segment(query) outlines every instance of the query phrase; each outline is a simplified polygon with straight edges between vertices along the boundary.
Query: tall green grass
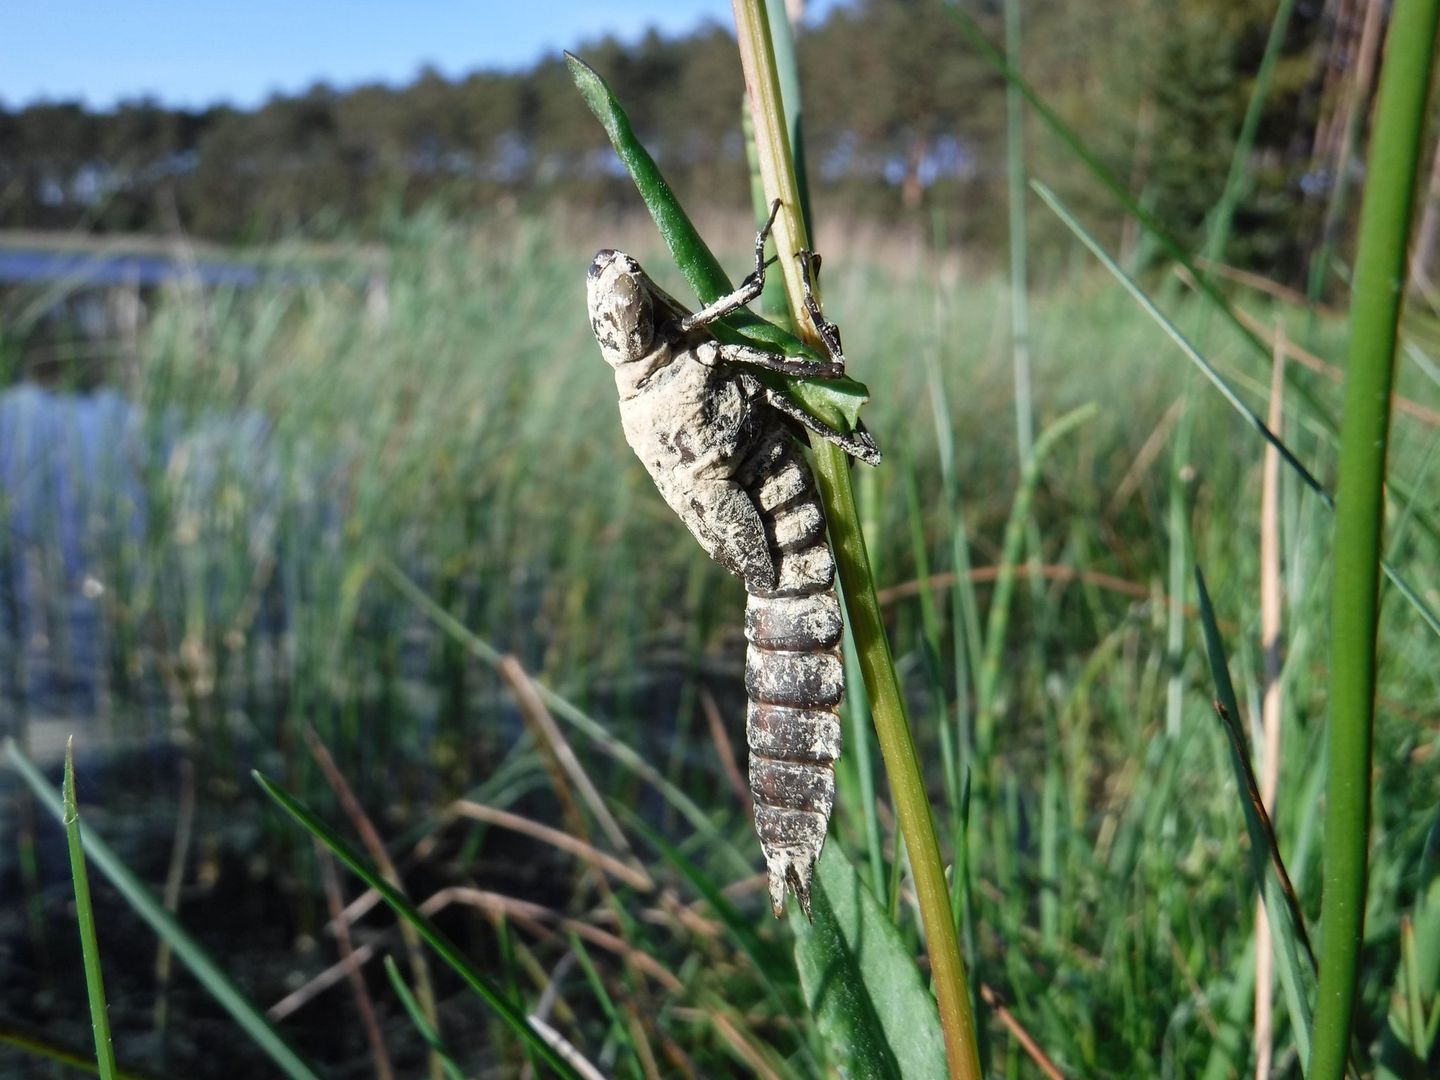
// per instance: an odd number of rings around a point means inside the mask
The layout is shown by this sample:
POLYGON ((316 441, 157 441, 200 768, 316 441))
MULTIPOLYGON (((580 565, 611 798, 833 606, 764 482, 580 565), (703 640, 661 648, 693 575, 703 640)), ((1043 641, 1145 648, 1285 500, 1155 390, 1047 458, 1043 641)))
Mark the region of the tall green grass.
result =
MULTIPOLYGON (((431 834, 459 859, 400 862, 430 881, 479 882, 569 918, 450 908, 477 952, 514 968, 493 978, 527 1012, 540 1006, 575 933, 599 928, 634 951, 620 954, 588 939, 551 996, 547 1022, 606 1071, 629 1076, 678 1047, 699 1075, 816 1075, 825 1057, 788 958, 788 935, 744 877, 761 866, 748 821, 695 703, 708 689, 739 746, 740 587, 697 557, 621 441, 610 378, 584 322, 582 273, 593 247, 622 242, 681 297, 659 242, 627 224, 498 219, 466 227, 432 214, 396 224, 381 253, 389 313, 347 280, 162 299, 142 347, 145 529, 117 529, 123 505, 97 513, 94 534, 114 731, 137 739, 184 728, 202 769, 201 833, 239 817, 267 822, 263 857, 298 883, 287 901, 297 927, 316 900, 306 851, 236 776, 258 765, 333 820, 336 806, 303 750, 302 725, 317 727, 401 857, 431 834), (567 806, 506 686, 459 629, 522 665, 592 725, 550 706, 605 800, 633 808, 646 830, 621 817, 624 835, 662 889, 641 893, 500 829, 447 821, 443 807, 458 793, 568 829, 567 806), (376 568, 396 565, 455 625, 445 628, 376 568), (212 422, 247 409, 265 419, 264 437, 235 440, 212 422), (531 873, 507 874, 521 842, 531 873), (707 829, 675 806, 682 792, 707 829), (165 454, 166 423, 184 436, 165 454)), ((1189 528, 1229 647, 1241 709, 1257 700, 1259 441, 1214 392, 1188 383, 1161 330, 1097 272, 1031 297, 1037 429, 1092 401, 1101 407, 1039 464, 1031 505, 1044 577, 1013 590, 1003 639, 986 632, 1015 498, 1004 280, 952 281, 940 260, 897 270, 881 254, 826 261, 826 310, 842 325, 855 373, 878 391, 865 416, 889 455, 866 498, 867 537, 947 861, 955 860, 972 968, 1067 1075, 1192 1075, 1245 1071, 1254 895, 1226 741, 1214 724, 1197 618, 1185 611, 1178 730, 1166 732, 1168 563, 1172 527, 1165 453, 1136 459, 1182 393, 1193 413, 1189 528), (993 799, 977 842, 962 850, 981 679, 993 799)), ((1408 911, 1417 894, 1437 775, 1433 640, 1407 604, 1382 607, 1375 754, 1380 782, 1359 1019, 1362 1051, 1382 1035, 1408 911)), ((1283 789, 1314 793, 1328 694, 1329 528, 1313 497, 1286 479, 1283 557, 1291 616, 1283 789)), ((841 799, 831 840, 913 903, 888 811, 841 799)), ((1167 311, 1253 406, 1264 398, 1246 339, 1183 296, 1165 296, 1167 311)), ((1299 809, 1279 814, 1278 839, 1311 924, 1319 911, 1318 832, 1299 809)), ((1391 474, 1416 492, 1433 483, 1433 428, 1397 416, 1391 474)), ((519 1068, 520 1053, 487 1023, 440 1032, 456 1061, 519 1068)), ((1437 589, 1435 537, 1408 527, 1389 554, 1423 594, 1437 589)), ((1301 402, 1287 430, 1291 448, 1324 477, 1336 468, 1329 435, 1301 402)), ((980 1009, 992 1074, 1029 1075, 1030 1059, 989 1009, 980 1009)), ((729 267, 745 266, 748 225, 711 237, 729 267)), ((1319 323, 1314 349, 1338 356, 1344 327, 1319 323)), ((1433 405, 1435 388, 1409 369, 1397 388, 1433 405)), ((1294 1035, 1280 1022, 1276 1062, 1294 1076, 1294 1035)), ((116 1023, 115 1044, 127 1062, 135 1033, 116 1023)), ((629 859, 594 828, 591 841, 629 859)), ((95 817, 100 836, 125 824, 95 817)))

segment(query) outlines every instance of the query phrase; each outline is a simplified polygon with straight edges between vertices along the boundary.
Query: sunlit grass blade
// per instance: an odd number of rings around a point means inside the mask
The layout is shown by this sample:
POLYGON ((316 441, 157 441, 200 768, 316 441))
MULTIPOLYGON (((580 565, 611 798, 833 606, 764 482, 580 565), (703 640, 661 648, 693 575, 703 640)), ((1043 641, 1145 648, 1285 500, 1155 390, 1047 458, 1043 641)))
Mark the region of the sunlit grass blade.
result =
POLYGON ((1364 931, 1369 860, 1371 780, 1386 467, 1395 353, 1409 231, 1440 5, 1436 0, 1397 0, 1391 19, 1367 170, 1351 306, 1351 334, 1340 445, 1331 627, 1331 674, 1320 987, 1316 1013, 1312 1080, 1338 1080, 1345 1068, 1359 977, 1359 957, 1364 931))
POLYGON ((264 791, 308 832, 328 848, 387 903, 398 915, 416 929, 420 936, 451 969, 464 980, 513 1032, 561 1076, 580 1080, 580 1076, 570 1065, 529 1023, 527 1019, 506 997, 504 993, 479 972, 455 945, 401 893, 390 884, 355 851, 299 801, 275 785, 256 770, 251 774, 264 791))
POLYGON ((836 845, 828 845, 817 865, 813 903, 813 925, 792 913, 791 921, 796 934, 795 957, 808 1005, 826 1039, 827 1055, 843 1074, 870 1077, 937 1077, 946 1074, 945 1051, 935 1005, 896 926, 836 845))
MULTIPOLYGON (((257 1047, 265 1053, 282 1073, 296 1080, 318 1080, 318 1073, 296 1052, 235 983, 98 836, 93 830, 84 830, 81 839, 86 856, 123 897, 130 906, 168 945, 214 1000, 231 1015, 257 1047)), ((11 740, 6 740, 4 746, 11 763, 46 809, 59 823, 66 821, 62 798, 11 740)))
MULTIPOLYGON (((1033 180, 1032 185, 1044 201, 1178 346, 1188 359, 1202 371, 1232 407, 1279 453, 1280 457, 1327 509, 1336 510, 1336 500, 1289 448, 1241 398, 1225 379, 1085 228, 1045 184, 1033 180)), ((1377 547, 1378 566, 1398 588, 1433 632, 1440 636, 1440 617, 1386 559, 1379 559, 1377 547)), ((1388 416, 1388 392, 1385 398, 1388 416)))
POLYGON ((976 735, 979 755, 982 761, 987 761, 993 744, 994 706, 1017 571, 1021 558, 1026 528, 1045 459, 1061 439, 1097 414, 1098 407, 1091 402, 1073 410, 1047 427, 1036 442, 1030 457, 1025 463, 1006 526, 999 568, 986 626, 983 659, 978 681, 976 735))
POLYGON ((1313 1011, 1310 1003, 1316 980, 1316 967, 1304 921, 1251 765, 1240 721, 1240 711, 1213 608, 1201 569, 1194 567, 1198 603, 1208 659, 1216 690, 1217 708, 1225 734, 1250 843, 1251 868, 1257 889, 1263 897, 1280 963, 1279 972, 1302 1070, 1309 1060, 1313 1011))
POLYGON ((94 1040, 98 1073, 105 1080, 113 1080, 117 1072, 114 1050, 109 1024, 108 1008, 81 831, 74 765, 73 738, 67 740, 62 791, 64 820, 76 907, 76 916, 80 935, 87 994, 94 1040))
POLYGON ((465 1075, 445 1046, 439 1034, 430 1023, 420 1003, 406 982, 393 958, 388 955, 384 957, 384 968, 393 990, 400 999, 412 1024, 440 1060, 446 1076, 453 1080, 465 1080, 465 1075))

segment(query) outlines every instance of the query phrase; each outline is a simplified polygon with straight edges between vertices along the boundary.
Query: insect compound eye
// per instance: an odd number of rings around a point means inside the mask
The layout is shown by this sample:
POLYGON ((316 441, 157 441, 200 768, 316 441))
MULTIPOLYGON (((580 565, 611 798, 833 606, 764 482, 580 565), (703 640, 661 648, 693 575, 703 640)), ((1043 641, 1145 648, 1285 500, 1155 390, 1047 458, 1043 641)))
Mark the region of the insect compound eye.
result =
POLYGON ((613 364, 637 360, 649 353, 653 343, 655 327, 653 295, 647 277, 634 259, 620 252, 603 250, 594 257, 587 276, 588 305, 592 328, 607 360, 613 364))

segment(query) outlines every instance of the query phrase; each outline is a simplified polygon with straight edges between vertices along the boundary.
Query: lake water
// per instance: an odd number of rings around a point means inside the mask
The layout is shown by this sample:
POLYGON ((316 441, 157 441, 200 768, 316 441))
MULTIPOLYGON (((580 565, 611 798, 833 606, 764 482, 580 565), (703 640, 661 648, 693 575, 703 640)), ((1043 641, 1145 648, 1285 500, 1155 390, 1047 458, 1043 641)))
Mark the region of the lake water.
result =
MULTIPOLYGON (((0 657, 0 714, 13 716, 19 707, 34 715, 92 715, 99 709, 105 657, 101 616, 105 590, 135 584, 112 580, 123 566, 126 578, 173 572, 173 567, 146 566, 146 534, 156 471, 166 476, 167 514, 199 513, 214 501, 226 475, 246 474, 265 503, 279 493, 269 455, 269 423, 257 413, 149 416, 109 387, 90 393, 59 393, 26 382, 0 392, 0 657)), ((0 735, 10 725, 0 719, 0 735)))
POLYGON ((130 286, 151 288, 180 280, 195 280, 206 286, 251 287, 264 280, 300 278, 294 270, 278 271, 252 263, 209 259, 185 261, 158 254, 102 253, 46 249, 0 248, 0 285, 63 283, 92 287, 130 286))

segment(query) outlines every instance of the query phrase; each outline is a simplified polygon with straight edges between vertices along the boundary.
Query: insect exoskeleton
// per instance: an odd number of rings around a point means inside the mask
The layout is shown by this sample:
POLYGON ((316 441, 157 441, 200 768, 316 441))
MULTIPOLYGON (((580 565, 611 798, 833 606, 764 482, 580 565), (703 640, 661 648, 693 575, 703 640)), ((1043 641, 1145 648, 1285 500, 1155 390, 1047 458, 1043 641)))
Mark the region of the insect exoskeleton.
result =
POLYGON ((633 257, 605 249, 591 263, 587 284, 590 321, 603 355, 615 371, 624 433, 663 497, 713 560, 741 578, 747 590, 746 637, 747 734, 756 828, 767 863, 772 907, 779 916, 789 889, 809 916, 811 878, 825 838, 834 795, 834 762, 840 754, 841 732, 837 709, 845 691, 840 650, 842 619, 834 587, 835 563, 825 537, 824 514, 797 437, 804 428, 874 465, 880 453, 865 431, 842 432, 821 423, 755 377, 756 367, 796 375, 837 376, 844 372, 838 334, 811 299, 810 312, 832 357, 830 365, 787 357, 756 347, 718 342, 707 327, 758 296, 763 285, 766 223, 757 239, 755 270, 738 289, 693 314, 657 287, 633 257))
POLYGON ((842 622, 834 581, 835 564, 825 538, 823 515, 808 467, 783 427, 773 431, 751 458, 740 480, 760 511, 769 551, 778 570, 772 587, 747 581, 746 638, 747 741, 750 749, 750 785, 754 802, 756 827, 767 862, 772 906, 777 915, 783 911, 786 889, 792 889, 808 916, 812 868, 823 846, 834 797, 834 763, 841 751, 841 729, 837 710, 845 689, 840 649, 842 622))

